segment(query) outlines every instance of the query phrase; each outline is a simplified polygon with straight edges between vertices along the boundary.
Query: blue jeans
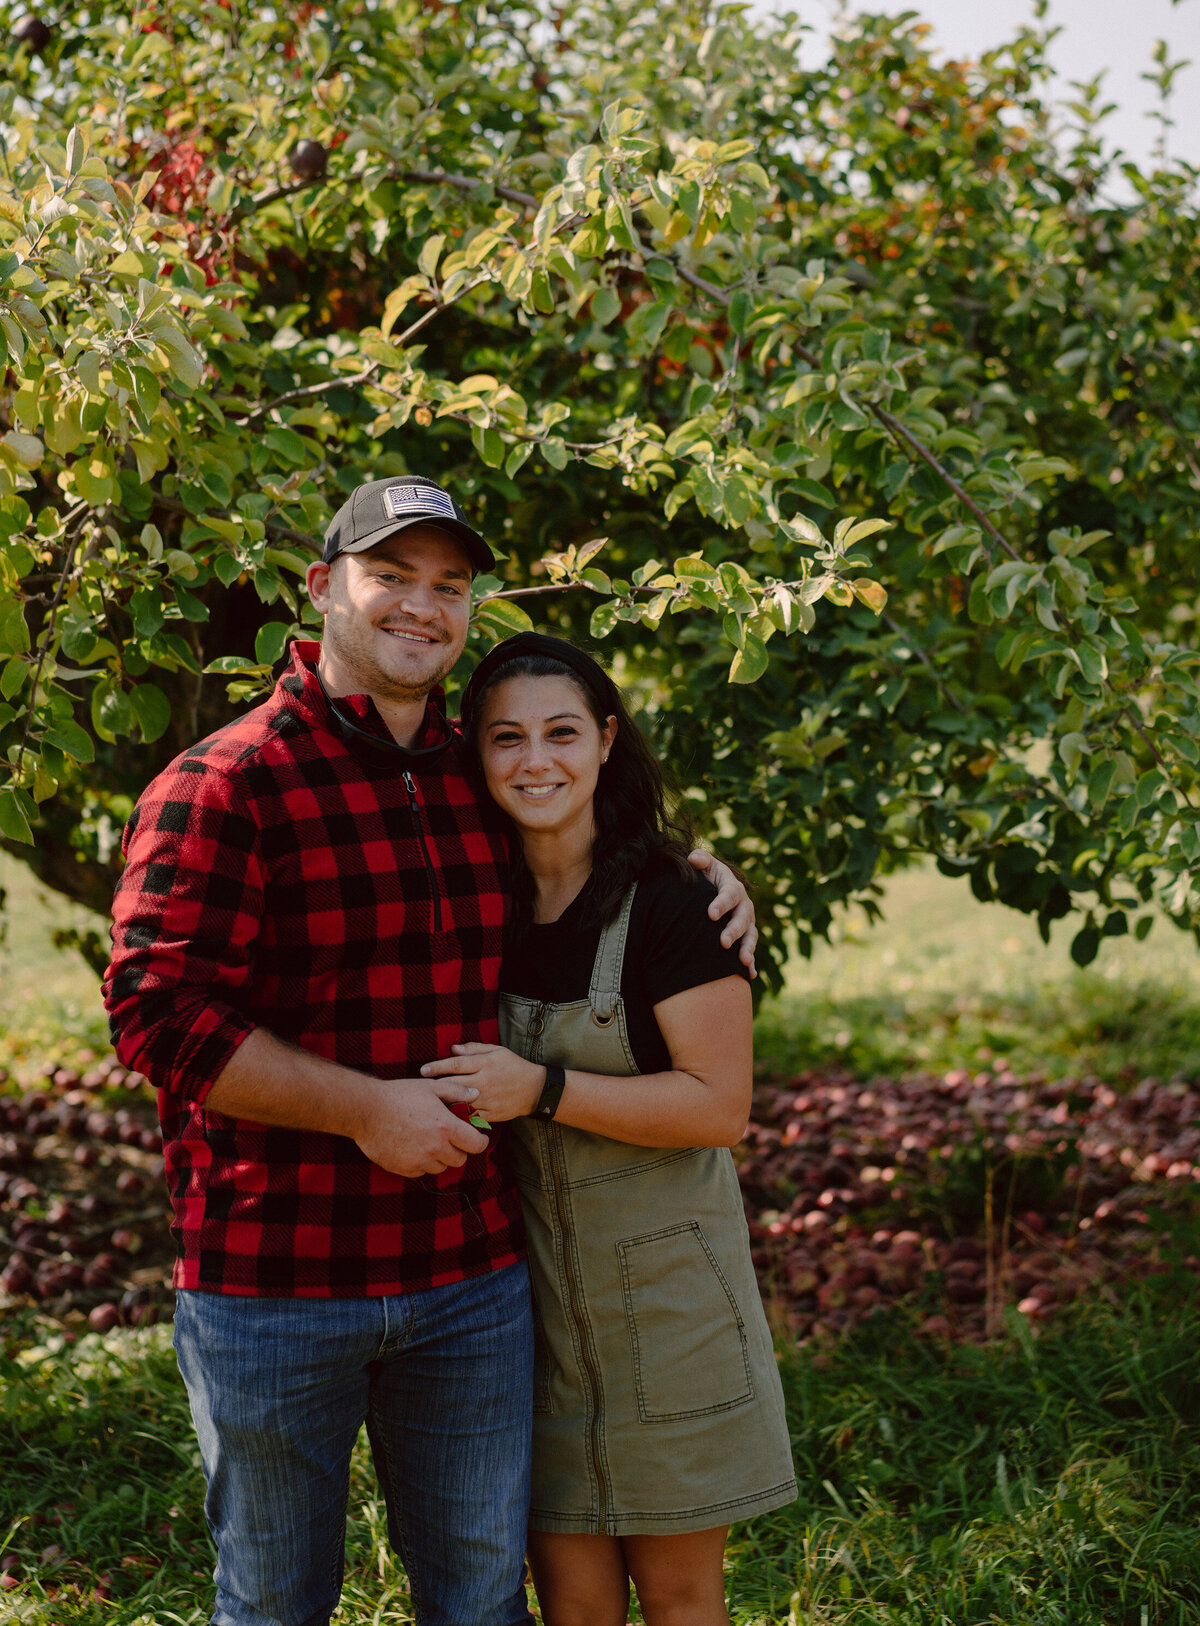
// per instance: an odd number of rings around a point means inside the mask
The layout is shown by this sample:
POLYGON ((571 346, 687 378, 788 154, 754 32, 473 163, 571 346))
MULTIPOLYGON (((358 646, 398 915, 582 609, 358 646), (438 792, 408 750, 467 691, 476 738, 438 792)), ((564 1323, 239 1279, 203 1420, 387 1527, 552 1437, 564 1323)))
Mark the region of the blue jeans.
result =
POLYGON ((532 1322, 527 1269, 521 1264, 455 1284, 400 1296, 348 1299, 263 1299, 189 1290, 178 1293, 173 1346, 188 1391, 208 1486, 205 1510, 218 1550, 213 1626, 326 1626, 341 1594, 350 1454, 364 1419, 387 1508, 389 1540, 407 1570, 417 1620, 424 1626, 521 1626, 530 1621, 524 1585, 524 1550, 529 1493, 532 1386, 532 1322))

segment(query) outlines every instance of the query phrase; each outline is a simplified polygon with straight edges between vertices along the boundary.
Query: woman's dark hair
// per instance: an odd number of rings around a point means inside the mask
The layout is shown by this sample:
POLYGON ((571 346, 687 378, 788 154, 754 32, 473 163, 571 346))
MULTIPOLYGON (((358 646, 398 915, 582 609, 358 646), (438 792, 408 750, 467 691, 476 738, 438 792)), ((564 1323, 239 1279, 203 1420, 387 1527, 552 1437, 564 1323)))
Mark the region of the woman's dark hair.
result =
MULTIPOLYGON (((614 918, 629 887, 655 858, 665 860, 686 880, 696 880, 696 872, 686 859, 695 842, 692 826, 644 738, 631 717, 619 690, 596 663, 596 682, 587 681, 575 664, 583 652, 572 648, 572 664, 545 653, 517 653, 478 675, 482 680, 477 687, 473 678, 469 703, 464 705, 464 718, 477 765, 479 761, 479 725, 484 697, 498 684, 512 677, 566 677, 576 687, 601 731, 610 715, 616 716, 616 733, 606 763, 601 767, 594 797, 595 835, 591 887, 594 915, 603 924, 614 918)), ((532 914, 532 883, 517 843, 514 858, 515 925, 527 924, 532 914)))

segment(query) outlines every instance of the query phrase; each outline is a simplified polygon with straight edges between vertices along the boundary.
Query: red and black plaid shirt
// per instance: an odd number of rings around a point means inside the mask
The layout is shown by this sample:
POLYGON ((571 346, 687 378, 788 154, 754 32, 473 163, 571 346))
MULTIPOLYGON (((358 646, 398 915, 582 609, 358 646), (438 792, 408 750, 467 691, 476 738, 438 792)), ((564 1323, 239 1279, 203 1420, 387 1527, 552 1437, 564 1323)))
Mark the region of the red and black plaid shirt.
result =
MULTIPOLYGON (((127 863, 114 903, 113 953, 104 991, 119 1056, 157 1086, 178 1255, 174 1285, 247 1295, 352 1297, 418 1290, 492 1271, 521 1257, 520 1213, 501 1138, 459 1169, 407 1181, 376 1166, 347 1137, 259 1125, 206 1110, 204 1097, 241 1042, 259 1024, 280 1038, 376 1078, 407 1078, 458 1041, 497 1042, 497 992, 508 891, 504 837, 467 777, 459 736, 429 758, 382 748, 338 728, 316 676, 316 643, 300 644, 270 700, 181 755, 146 789, 125 831, 127 863)), ((343 699, 366 731, 389 738, 370 701, 343 699)), ((424 746, 446 739, 449 724, 431 699, 424 746)))

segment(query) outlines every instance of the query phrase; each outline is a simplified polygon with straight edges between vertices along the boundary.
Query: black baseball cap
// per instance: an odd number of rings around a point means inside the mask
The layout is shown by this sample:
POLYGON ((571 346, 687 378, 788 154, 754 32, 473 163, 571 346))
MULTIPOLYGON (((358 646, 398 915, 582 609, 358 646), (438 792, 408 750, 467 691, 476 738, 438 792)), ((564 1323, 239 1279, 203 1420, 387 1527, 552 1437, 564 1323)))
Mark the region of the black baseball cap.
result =
POLYGON ((341 553, 362 553, 386 538, 417 524, 434 524, 462 542, 474 572, 491 570, 496 558, 483 537, 469 525, 457 502, 443 488, 423 476, 407 475, 372 481, 359 486, 341 506, 325 532, 322 560, 328 564, 341 553))

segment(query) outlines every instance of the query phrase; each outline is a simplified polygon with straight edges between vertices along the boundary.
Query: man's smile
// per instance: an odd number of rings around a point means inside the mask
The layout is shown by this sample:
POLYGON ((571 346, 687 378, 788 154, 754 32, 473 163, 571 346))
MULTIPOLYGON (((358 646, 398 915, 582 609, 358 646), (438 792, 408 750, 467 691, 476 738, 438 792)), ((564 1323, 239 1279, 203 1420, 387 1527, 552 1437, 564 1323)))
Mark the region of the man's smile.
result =
POLYGON ((383 627, 379 629, 394 638, 426 644, 443 642, 436 634, 420 632, 414 629, 383 627))

